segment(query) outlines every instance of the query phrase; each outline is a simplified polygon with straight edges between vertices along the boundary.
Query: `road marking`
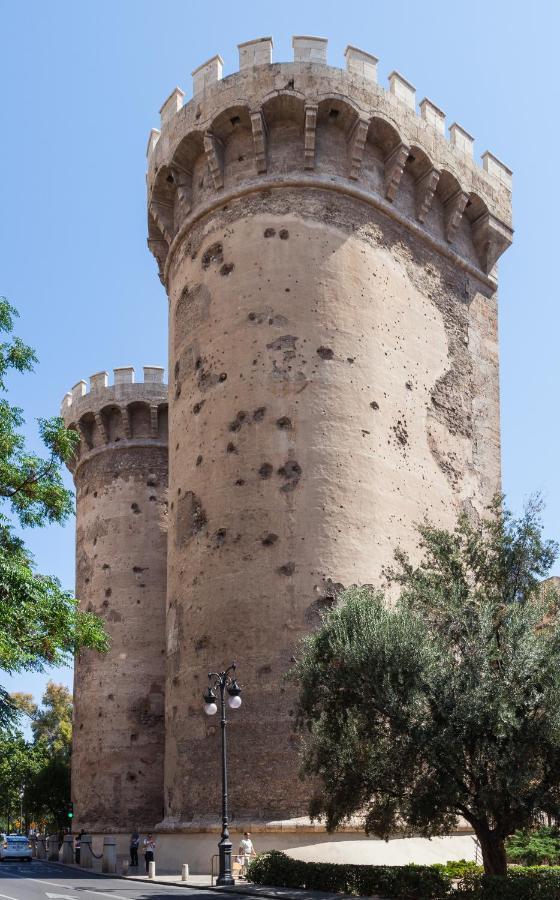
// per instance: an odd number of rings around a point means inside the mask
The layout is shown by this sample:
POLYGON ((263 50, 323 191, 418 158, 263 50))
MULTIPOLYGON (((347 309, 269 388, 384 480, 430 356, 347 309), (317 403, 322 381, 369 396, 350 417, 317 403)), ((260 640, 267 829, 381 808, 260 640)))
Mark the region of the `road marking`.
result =
POLYGON ((46 892, 46 897, 52 900, 77 900, 77 898, 68 896, 67 894, 55 894, 46 892))
MULTIPOLYGON (((14 875, 13 878, 29 881, 46 885, 53 888, 62 888, 66 890, 71 890, 83 892, 93 893, 97 895, 112 898, 112 900, 131 900, 131 897, 125 897, 113 893, 109 894, 90 888, 85 888, 74 885, 70 886, 59 884, 55 882, 42 880, 34 878, 25 878, 22 876, 14 875)), ((63 895, 50 895, 60 897, 61 896, 65 898, 65 900, 76 900, 76 898, 72 898, 65 894, 63 895)), ((14 898, 8 898, 8 900, 14 900, 14 898)))
POLYGON ((17 898, 14 898, 7 895, 1 894, 0 893, 0 898, 3 898, 3 900, 17 900, 17 898))

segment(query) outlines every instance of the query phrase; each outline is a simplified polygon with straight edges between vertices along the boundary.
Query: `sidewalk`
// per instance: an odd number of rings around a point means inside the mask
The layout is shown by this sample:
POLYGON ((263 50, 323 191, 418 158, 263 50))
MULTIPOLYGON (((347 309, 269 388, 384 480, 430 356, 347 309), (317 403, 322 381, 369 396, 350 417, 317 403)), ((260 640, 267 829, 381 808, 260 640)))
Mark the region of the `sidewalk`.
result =
POLYGON ((180 875, 157 875, 153 880, 144 875, 124 875, 103 873, 99 871, 87 870, 75 865, 68 866, 61 863, 54 863, 67 868, 76 869, 84 873, 89 872, 111 878, 118 878, 127 881, 156 884, 217 892, 267 898, 274 900, 388 900, 378 895, 374 895, 364 898, 336 893, 279 887, 255 885, 240 881, 233 886, 226 887, 211 885, 211 875, 189 875, 188 881, 182 881, 180 875))

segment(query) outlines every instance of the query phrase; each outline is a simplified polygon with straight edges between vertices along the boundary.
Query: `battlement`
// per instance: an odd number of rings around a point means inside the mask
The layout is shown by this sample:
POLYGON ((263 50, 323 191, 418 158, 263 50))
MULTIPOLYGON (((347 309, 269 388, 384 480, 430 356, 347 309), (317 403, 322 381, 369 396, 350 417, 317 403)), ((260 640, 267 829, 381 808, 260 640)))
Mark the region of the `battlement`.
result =
POLYGON ((167 442, 167 406, 168 386, 163 382, 164 368, 155 366, 143 366, 143 382, 135 382, 135 371, 133 366, 114 368, 114 383, 110 385, 108 371, 100 371, 90 376, 89 392, 86 381, 81 380, 63 398, 60 414, 67 427, 76 429, 80 434, 81 440, 77 459, 78 463, 91 451, 108 446, 135 440, 167 442))
MULTIPOLYGON (((295 36, 292 43, 295 58, 289 63, 272 63, 273 40, 268 36, 239 44, 239 71, 223 78, 223 59, 216 55, 193 71, 192 99, 185 104, 185 92, 177 87, 161 107, 161 130, 152 129, 148 143, 149 246, 159 262, 161 278, 165 281, 170 248, 186 222, 190 224, 220 197, 225 202, 259 187, 301 184, 350 193, 427 233, 436 238, 445 253, 446 245, 455 245, 461 221, 468 220, 472 228, 471 240, 475 267, 489 276, 499 256, 511 242, 511 170, 488 150, 482 156, 482 167, 473 158, 474 138, 461 124, 451 123, 446 137, 445 113, 426 97, 416 106, 416 88, 396 69, 388 76, 388 90, 377 82, 377 57, 350 44, 345 50, 345 70, 327 64, 327 38, 295 36), (415 199, 413 213, 401 197, 406 179, 413 182, 415 199), (288 134, 292 140, 297 129, 301 149, 274 146, 288 134), (439 226, 428 211, 439 202, 439 226), (330 136, 335 153, 324 151, 330 136), (289 121, 290 129, 276 127, 289 121)), ((461 257, 466 253, 457 245, 452 248, 461 257)))

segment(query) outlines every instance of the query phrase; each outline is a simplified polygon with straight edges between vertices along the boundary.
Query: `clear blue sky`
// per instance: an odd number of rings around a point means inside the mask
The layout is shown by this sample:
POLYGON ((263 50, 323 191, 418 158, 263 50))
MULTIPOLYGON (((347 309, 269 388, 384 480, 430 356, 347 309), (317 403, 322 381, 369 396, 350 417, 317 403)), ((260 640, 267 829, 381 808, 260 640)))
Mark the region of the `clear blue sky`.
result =
MULTIPOLYGON (((166 299, 146 244, 145 205, 145 149, 149 130, 159 124, 158 107, 177 84, 190 94, 192 70, 218 51, 225 61, 224 74, 237 70, 237 43, 272 33, 275 61, 290 60, 292 34, 313 34, 329 37, 329 64, 342 67, 344 47, 350 42, 380 57, 380 82, 396 68, 417 87, 417 99, 427 96, 475 136, 477 156, 488 148, 514 170, 515 243, 500 263, 501 301, 500 306, 504 490, 516 510, 531 491, 541 490, 547 503, 546 524, 548 535, 560 537, 559 412, 558 401, 560 306, 558 300, 558 43, 560 7, 556 0, 516 3, 506 0, 472 0, 460 4, 444 0, 403 0, 397 5, 378 0, 284 0, 280 3, 167 0, 0 0, 1 25, 0 82, 3 135, 1 143, 0 289, 21 311, 20 334, 36 348, 41 362, 33 375, 12 380, 12 399, 25 409, 32 436, 35 417, 57 413, 62 396, 79 379, 114 365, 166 364, 166 299)), ((34 532, 28 536, 39 567, 73 587, 74 525, 34 532)), ((40 694, 48 676, 31 675, 14 679, 9 685, 40 694)), ((49 677, 70 683, 71 673, 62 669, 49 677)))

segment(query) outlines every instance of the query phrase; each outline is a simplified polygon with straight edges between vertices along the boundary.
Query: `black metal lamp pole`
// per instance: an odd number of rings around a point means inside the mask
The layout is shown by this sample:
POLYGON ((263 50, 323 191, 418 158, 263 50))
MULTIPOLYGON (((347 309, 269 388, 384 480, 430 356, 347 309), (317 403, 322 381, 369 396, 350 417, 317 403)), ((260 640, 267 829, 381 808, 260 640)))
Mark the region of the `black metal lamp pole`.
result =
POLYGON ((241 691, 235 678, 236 664, 232 663, 226 670, 220 673, 208 673, 209 680, 208 689, 204 697, 204 710, 209 715, 213 715, 218 711, 216 689, 219 689, 220 699, 221 725, 222 798, 222 828, 220 840, 218 844, 219 854, 219 874, 217 880, 217 885, 234 885, 235 881, 232 875, 232 845, 229 835, 229 821, 227 775, 227 748, 226 725, 227 725, 225 695, 227 690, 229 706, 234 709, 241 706, 241 691))

